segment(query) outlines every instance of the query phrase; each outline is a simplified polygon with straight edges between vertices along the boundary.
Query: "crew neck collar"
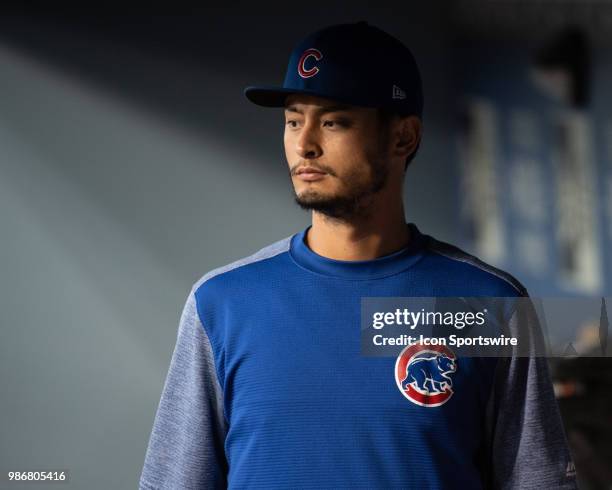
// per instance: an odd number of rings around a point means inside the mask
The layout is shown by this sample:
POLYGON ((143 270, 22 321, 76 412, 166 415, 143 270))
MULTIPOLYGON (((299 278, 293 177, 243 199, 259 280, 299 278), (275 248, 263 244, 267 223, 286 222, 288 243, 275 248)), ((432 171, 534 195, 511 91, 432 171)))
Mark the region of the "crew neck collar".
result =
POLYGON ((380 278, 395 274, 409 268, 423 256, 424 245, 426 236, 422 234, 414 223, 406 223, 409 229, 409 242, 407 246, 393 253, 370 260, 347 261, 333 259, 319 255, 310 249, 306 243, 306 236, 312 225, 293 235, 291 239, 290 254, 294 261, 300 266, 316 273, 328 276, 341 278, 363 280, 380 278))

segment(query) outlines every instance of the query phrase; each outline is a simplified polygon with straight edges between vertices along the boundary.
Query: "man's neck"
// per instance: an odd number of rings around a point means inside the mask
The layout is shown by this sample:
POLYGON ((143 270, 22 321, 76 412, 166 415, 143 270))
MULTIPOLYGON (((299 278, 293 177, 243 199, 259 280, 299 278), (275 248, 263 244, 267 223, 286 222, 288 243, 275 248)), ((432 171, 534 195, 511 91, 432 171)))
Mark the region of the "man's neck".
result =
POLYGON ((410 238, 408 229, 406 225, 403 208, 393 213, 352 220, 339 220, 331 219, 317 212, 312 212, 312 225, 306 236, 306 243, 311 250, 320 255, 331 259, 351 261, 370 260, 393 253, 407 246, 410 238))

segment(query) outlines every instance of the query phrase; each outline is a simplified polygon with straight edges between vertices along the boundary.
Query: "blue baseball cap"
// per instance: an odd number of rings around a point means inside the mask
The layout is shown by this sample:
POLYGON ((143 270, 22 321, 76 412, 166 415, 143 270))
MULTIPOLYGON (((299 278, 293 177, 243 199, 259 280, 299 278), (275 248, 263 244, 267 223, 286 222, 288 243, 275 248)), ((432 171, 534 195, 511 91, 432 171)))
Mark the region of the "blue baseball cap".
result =
POLYGON ((336 24, 316 31, 297 44, 292 51, 282 87, 262 86, 245 87, 244 94, 252 103, 267 107, 283 107, 288 94, 303 94, 319 96, 358 106, 389 108, 403 115, 416 115, 422 119, 423 104, 422 83, 420 73, 413 55, 407 47, 388 33, 364 21, 354 23, 336 24))

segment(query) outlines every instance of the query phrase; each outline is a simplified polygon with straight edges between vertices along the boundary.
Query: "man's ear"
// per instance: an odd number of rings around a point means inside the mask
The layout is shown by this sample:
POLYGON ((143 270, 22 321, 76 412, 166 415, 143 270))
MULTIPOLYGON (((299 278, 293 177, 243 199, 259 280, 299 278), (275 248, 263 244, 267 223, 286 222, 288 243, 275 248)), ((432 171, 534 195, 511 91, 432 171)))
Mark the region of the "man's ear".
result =
POLYGON ((422 134, 422 121, 416 116, 410 115, 398 118, 396 123, 394 152, 400 156, 407 156, 413 153, 416 149, 420 141, 422 134))

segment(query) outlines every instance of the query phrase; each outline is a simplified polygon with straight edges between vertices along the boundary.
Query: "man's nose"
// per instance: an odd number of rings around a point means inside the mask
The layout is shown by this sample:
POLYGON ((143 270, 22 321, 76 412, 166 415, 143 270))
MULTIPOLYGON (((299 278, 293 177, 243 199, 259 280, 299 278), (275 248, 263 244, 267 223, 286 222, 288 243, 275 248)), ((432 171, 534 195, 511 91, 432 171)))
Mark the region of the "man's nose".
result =
POLYGON ((318 129, 312 124, 305 124, 300 132, 296 142, 296 151, 301 157, 307 159, 318 158, 321 153, 321 148, 318 141, 318 129))

